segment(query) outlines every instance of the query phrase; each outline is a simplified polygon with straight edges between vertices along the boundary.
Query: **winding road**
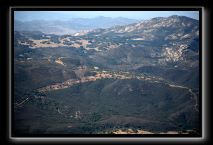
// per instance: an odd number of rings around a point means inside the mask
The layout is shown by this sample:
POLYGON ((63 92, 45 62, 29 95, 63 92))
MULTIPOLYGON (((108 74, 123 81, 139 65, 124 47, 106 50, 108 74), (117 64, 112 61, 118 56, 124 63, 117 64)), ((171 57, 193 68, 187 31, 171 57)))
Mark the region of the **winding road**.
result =
POLYGON ((190 92, 189 93, 193 95, 195 102, 195 103, 194 107, 197 112, 199 112, 198 105, 197 96, 192 90, 192 89, 184 86, 174 85, 166 83, 171 87, 174 87, 179 88, 186 89, 190 92))
POLYGON ((198 96, 191 90, 193 89, 183 86, 174 84, 174 83, 164 79, 160 77, 149 76, 141 75, 131 75, 130 73, 124 72, 123 71, 123 75, 121 71, 119 74, 115 74, 114 72, 110 72, 102 71, 103 72, 99 72, 94 76, 89 76, 81 78, 81 80, 68 80, 64 82, 51 85, 45 86, 47 87, 40 88, 36 91, 43 92, 56 90, 63 89, 73 86, 75 84, 77 84, 82 83, 95 81, 99 79, 109 78, 118 79, 135 79, 148 81, 154 83, 161 83, 169 85, 169 87, 179 88, 188 90, 188 91, 193 97, 190 98, 195 100, 195 104, 194 107, 197 112, 199 112, 198 105, 198 96))

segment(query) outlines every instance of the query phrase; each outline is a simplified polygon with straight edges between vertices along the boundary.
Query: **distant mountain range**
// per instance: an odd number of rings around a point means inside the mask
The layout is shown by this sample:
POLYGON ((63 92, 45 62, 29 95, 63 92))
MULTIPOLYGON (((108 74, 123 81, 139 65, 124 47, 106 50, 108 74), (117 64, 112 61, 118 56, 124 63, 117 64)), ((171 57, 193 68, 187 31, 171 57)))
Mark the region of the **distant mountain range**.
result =
POLYGON ((118 25, 126 25, 132 23, 138 22, 138 20, 120 17, 115 18, 107 17, 99 16, 101 17, 91 18, 75 18, 68 20, 64 21, 60 21, 52 20, 53 21, 45 20, 37 20, 27 21, 23 22, 18 20, 15 20, 14 25, 14 30, 17 31, 39 31, 48 34, 56 34, 60 35, 67 34, 72 34, 78 32, 86 31, 98 28, 107 28, 118 25))

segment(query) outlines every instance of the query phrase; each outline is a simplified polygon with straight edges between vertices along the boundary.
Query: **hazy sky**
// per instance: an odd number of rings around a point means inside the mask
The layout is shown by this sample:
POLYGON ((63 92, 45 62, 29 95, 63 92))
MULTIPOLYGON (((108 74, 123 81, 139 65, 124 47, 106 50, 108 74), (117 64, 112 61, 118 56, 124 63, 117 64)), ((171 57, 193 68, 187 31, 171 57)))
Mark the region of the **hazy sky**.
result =
POLYGON ((118 17, 122 17, 134 19, 144 20, 149 19, 155 17, 167 17, 173 15, 177 15, 190 17, 198 20, 199 18, 199 12, 197 11, 15 11, 14 14, 15 19, 18 20, 22 21, 41 20, 68 20, 72 18, 92 18, 100 16, 111 17, 113 18, 118 17))

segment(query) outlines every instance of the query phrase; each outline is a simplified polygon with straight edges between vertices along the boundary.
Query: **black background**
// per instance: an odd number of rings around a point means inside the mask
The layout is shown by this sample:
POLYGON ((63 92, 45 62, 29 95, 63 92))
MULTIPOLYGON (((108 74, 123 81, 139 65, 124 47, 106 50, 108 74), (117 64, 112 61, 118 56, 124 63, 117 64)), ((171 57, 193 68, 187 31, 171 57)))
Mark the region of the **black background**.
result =
MULTIPOLYGON (((205 39, 203 43, 207 43, 203 49, 207 52, 208 55, 203 57, 206 61, 206 73, 204 74, 206 78, 206 87, 203 91, 211 90, 210 81, 211 71, 210 70, 211 63, 210 59, 211 55, 210 50, 212 49, 210 43, 212 40, 211 34, 212 24, 210 20, 211 16, 210 1, 212 0, 95 0, 37 0, 0 0, 0 62, 1 66, 0 71, 0 145, 9 144, 16 144, 8 140, 8 126, 9 122, 8 117, 8 102, 9 92, 8 88, 9 82, 9 76, 8 72, 9 64, 8 65, 9 57, 9 24, 9 7, 12 6, 73 6, 93 6, 97 7, 104 6, 115 6, 113 7, 120 6, 148 6, 153 7, 151 6, 171 7, 184 6, 188 7, 199 6, 203 6, 206 14, 204 19, 206 20, 204 26, 206 32, 205 35, 205 39)), ((205 96, 208 104, 204 104, 208 111, 206 115, 207 123, 207 139, 202 142, 196 142, 196 141, 181 143, 182 144, 205 144, 210 143, 211 139, 211 127, 212 122, 211 115, 211 98, 210 91, 208 91, 205 96)), ((165 142, 163 144, 176 144, 179 142, 165 142)), ((137 143, 143 144, 141 141, 137 143)), ((31 144, 35 144, 32 141, 31 144)), ((127 141, 123 143, 128 143, 127 141)), ((53 142, 50 144, 54 144, 53 142)))

